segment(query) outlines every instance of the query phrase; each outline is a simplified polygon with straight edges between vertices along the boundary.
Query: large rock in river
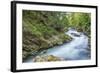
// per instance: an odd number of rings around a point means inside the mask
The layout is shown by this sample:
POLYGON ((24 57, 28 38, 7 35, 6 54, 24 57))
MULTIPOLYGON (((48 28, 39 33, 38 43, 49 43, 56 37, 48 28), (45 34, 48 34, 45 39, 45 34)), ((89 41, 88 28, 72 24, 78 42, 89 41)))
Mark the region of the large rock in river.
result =
POLYGON ((63 60, 55 56, 51 55, 40 55, 42 56, 37 56, 32 60, 35 62, 47 62, 56 61, 60 61, 63 60))

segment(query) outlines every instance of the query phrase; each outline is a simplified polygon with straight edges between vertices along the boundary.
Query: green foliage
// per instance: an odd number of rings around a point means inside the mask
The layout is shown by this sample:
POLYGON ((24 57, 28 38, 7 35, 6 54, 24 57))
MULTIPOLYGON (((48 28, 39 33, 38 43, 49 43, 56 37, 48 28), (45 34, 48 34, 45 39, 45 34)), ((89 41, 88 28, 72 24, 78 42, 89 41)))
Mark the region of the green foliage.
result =
POLYGON ((87 13, 70 13, 68 14, 69 26, 72 27, 73 27, 79 31, 87 33, 88 37, 90 35, 90 31, 91 21, 91 14, 87 13))

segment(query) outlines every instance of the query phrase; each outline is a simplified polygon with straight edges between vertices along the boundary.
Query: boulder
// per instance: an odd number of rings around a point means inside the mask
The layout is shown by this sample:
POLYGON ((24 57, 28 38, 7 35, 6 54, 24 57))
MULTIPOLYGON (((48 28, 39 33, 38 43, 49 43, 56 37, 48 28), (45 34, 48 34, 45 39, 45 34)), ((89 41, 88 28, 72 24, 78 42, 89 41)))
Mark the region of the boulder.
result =
POLYGON ((37 56, 32 60, 35 62, 47 62, 56 61, 60 61, 63 60, 55 56, 51 55, 40 55, 42 56, 37 56))

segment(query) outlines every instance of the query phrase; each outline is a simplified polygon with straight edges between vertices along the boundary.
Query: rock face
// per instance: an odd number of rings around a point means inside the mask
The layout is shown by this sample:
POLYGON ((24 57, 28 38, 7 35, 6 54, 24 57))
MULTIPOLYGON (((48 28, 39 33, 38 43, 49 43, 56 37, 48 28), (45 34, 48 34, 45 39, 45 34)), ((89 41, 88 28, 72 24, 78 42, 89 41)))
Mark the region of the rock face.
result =
POLYGON ((45 50, 49 48, 49 47, 53 47, 54 46, 64 44, 62 43, 67 42, 71 40, 72 38, 64 34, 54 35, 53 35, 49 38, 48 39, 44 37, 35 37, 33 34, 33 36, 29 34, 27 35, 24 34, 23 41, 23 59, 27 58, 27 56, 32 54, 33 55, 37 53, 35 52, 38 52, 40 50, 45 50))
POLYGON ((37 56, 32 60, 35 62, 49 62, 56 61, 60 61, 63 60, 55 56, 51 55, 40 55, 42 56, 37 56))

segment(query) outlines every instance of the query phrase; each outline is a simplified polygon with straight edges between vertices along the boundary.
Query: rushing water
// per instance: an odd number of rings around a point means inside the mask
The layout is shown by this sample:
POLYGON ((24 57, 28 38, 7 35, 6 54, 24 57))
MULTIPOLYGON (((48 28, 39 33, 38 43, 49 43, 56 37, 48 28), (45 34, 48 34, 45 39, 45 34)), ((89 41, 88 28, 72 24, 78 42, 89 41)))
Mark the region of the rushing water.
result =
MULTIPOLYGON (((88 51, 89 46, 87 45, 89 45, 88 41, 88 37, 81 32, 78 32, 74 29, 69 29, 69 31, 64 34, 71 36, 69 37, 72 37, 72 41, 71 41, 68 43, 64 43, 64 44, 60 46, 56 46, 45 51, 45 53, 43 53, 43 54, 56 56, 65 60, 77 60, 90 59, 90 55, 89 57, 90 53, 89 49, 88 51)), ((31 56, 25 61, 27 62, 31 62, 33 59, 33 57, 31 56)))

